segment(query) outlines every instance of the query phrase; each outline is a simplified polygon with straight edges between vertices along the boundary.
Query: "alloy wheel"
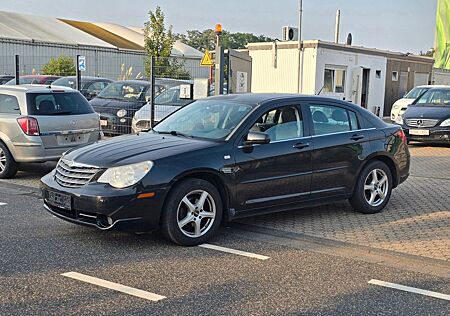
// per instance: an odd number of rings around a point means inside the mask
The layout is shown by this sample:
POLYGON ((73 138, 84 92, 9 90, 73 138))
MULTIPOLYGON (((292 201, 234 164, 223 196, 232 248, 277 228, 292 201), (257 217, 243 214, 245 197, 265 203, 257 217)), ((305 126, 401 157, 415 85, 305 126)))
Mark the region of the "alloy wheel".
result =
POLYGON ((6 155, 2 148, 0 148, 0 173, 4 172, 4 171, 6 167, 6 155))
POLYGON ((389 184, 388 177, 385 171, 381 169, 373 169, 368 175, 364 183, 364 195, 367 203, 372 207, 376 207, 382 204, 385 200, 387 196, 389 188, 389 184))
POLYGON ((191 238, 197 238, 202 236, 210 230, 216 217, 216 203, 211 194, 203 190, 195 190, 186 194, 179 204, 177 211, 177 222, 179 228, 183 234, 191 238))

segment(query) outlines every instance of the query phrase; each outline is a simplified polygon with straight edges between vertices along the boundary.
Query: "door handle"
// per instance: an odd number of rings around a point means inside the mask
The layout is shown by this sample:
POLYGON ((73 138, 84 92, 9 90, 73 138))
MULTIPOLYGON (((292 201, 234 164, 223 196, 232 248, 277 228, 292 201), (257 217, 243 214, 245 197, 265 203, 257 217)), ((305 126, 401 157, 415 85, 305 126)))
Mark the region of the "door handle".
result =
POLYGON ((300 143, 295 143, 297 144, 293 145, 293 148, 300 149, 306 148, 310 146, 310 144, 309 143, 305 143, 299 142, 300 143))
POLYGON ((350 139, 356 141, 363 139, 365 137, 362 135, 355 134, 351 136, 350 139))

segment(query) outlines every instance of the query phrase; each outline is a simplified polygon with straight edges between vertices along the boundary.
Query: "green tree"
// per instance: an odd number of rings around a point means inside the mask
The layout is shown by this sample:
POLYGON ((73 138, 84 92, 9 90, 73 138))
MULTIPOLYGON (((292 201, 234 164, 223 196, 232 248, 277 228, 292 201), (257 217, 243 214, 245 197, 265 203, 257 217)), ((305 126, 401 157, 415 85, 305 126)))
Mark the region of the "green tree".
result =
POLYGON ((42 69, 42 73, 45 75, 70 76, 75 75, 76 73, 76 69, 74 61, 74 59, 70 57, 61 55, 57 58, 51 58, 49 62, 45 65, 44 65, 42 69))
MULTIPOLYGON (((210 29, 207 29, 203 31, 195 30, 189 30, 184 34, 177 34, 176 38, 184 43, 197 49, 201 51, 207 50, 214 50, 216 43, 216 36, 214 30, 210 29)), ((238 49, 243 49, 247 44, 255 42, 270 42, 274 41, 274 39, 261 35, 258 36, 251 33, 232 33, 224 30, 222 34, 222 43, 225 48, 238 49)))
POLYGON ((165 23, 165 15, 159 6, 157 6, 155 11, 149 11, 149 21, 144 24, 144 45, 147 56, 145 60, 145 73, 149 78, 151 75, 151 60, 152 56, 155 57, 155 71, 158 77, 168 77, 184 79, 189 79, 190 77, 188 72, 183 68, 183 64, 175 58, 171 58, 171 52, 176 39, 172 31, 172 25, 166 30, 165 23))

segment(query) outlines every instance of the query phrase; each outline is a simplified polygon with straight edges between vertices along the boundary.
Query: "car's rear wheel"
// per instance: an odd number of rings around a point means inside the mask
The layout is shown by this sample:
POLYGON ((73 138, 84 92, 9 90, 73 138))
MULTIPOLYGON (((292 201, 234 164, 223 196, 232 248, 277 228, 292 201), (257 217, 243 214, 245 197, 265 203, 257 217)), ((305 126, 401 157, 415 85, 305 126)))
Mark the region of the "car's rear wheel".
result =
POLYGON ((350 200, 351 204, 356 211, 367 214, 373 214, 382 211, 388 202, 391 195, 393 184, 391 171, 387 165, 380 161, 372 161, 362 171, 359 176, 356 184, 354 193, 350 200))
POLYGON ((223 213, 221 196, 216 188, 210 183, 201 179, 187 179, 178 184, 167 198, 167 201, 164 208, 161 221, 161 229, 166 238, 180 245, 189 246, 194 246, 208 241, 216 232, 219 228, 223 213))
POLYGON ((15 161, 6 145, 0 142, 0 179, 5 179, 13 177, 16 175, 18 168, 18 163, 15 161))

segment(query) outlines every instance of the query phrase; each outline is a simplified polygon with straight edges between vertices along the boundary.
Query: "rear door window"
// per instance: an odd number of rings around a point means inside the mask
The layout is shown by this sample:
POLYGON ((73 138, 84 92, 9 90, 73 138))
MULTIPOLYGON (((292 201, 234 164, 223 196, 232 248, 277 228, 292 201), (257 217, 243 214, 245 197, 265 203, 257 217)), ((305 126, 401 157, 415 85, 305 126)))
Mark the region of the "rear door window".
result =
POLYGON ((20 109, 18 101, 16 97, 15 96, 0 94, 0 114, 20 114, 20 109))
POLYGON ((27 97, 28 115, 77 115, 95 113, 91 106, 81 94, 77 92, 58 92, 56 93, 28 93, 27 97))
POLYGON ((358 129, 359 127, 356 115, 352 112, 340 107, 327 105, 316 105, 314 104, 309 106, 313 122, 314 132, 315 135, 333 134, 336 133, 345 132, 358 129), (349 114, 352 113, 353 115, 349 114))

